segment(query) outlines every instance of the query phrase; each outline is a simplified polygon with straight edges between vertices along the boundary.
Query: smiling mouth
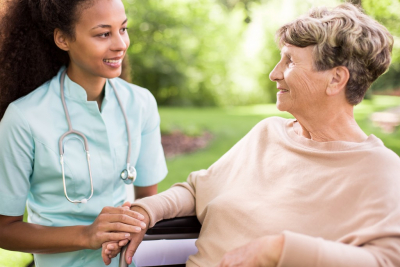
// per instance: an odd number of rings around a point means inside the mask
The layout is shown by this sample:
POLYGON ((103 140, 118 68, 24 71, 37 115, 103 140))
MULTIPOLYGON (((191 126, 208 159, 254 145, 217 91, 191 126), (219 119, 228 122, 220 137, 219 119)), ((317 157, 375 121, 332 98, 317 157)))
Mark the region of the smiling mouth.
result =
POLYGON ((283 89, 279 89, 279 91, 284 92, 288 92, 290 90, 283 89))
POLYGON ((122 62, 122 59, 115 60, 107 59, 103 59, 103 62, 110 63, 114 63, 114 64, 122 62))

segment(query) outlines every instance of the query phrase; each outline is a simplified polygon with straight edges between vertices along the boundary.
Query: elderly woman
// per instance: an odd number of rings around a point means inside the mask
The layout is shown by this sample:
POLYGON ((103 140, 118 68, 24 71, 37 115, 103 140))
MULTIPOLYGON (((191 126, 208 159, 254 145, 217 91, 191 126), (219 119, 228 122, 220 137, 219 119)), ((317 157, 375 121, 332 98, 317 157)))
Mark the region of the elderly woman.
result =
MULTIPOLYGON (((187 266, 274 266, 328 267, 349 266, 359 267, 400 266, 400 158, 383 145, 382 141, 373 135, 366 135, 355 122, 352 107, 361 102, 367 89, 389 67, 393 38, 385 28, 350 4, 343 4, 330 10, 323 8, 312 9, 309 14, 281 27, 277 33, 281 51, 281 59, 270 74, 270 79, 277 83, 277 106, 279 110, 291 113, 296 119, 286 119, 274 117, 263 120, 230 150, 208 169, 191 173, 187 182, 178 184, 158 195, 142 199, 133 204, 132 209, 145 215, 150 228, 159 220, 179 216, 196 215, 203 226, 196 244, 199 252, 188 259, 187 266)), ((128 249, 127 258, 129 262, 144 233, 135 235, 128 249)))

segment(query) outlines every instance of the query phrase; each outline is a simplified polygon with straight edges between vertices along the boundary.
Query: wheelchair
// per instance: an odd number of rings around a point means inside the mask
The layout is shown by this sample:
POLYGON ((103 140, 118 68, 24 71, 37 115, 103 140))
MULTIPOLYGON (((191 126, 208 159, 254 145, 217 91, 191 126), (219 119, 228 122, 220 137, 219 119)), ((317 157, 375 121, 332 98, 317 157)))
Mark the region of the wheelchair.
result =
MULTIPOLYGON (((196 216, 190 216, 188 217, 178 217, 176 218, 163 220, 155 224, 152 228, 148 229, 144 237, 143 241, 165 240, 188 239, 194 239, 198 238, 200 232, 201 226, 196 216)), ((184 259, 183 262, 171 265, 140 265, 137 267, 151 267, 155 266, 174 267, 181 267, 185 266, 185 262, 188 255, 183 255, 184 259)), ((128 266, 125 261, 125 257, 127 245, 121 251, 120 256, 119 267, 126 267, 128 266)))

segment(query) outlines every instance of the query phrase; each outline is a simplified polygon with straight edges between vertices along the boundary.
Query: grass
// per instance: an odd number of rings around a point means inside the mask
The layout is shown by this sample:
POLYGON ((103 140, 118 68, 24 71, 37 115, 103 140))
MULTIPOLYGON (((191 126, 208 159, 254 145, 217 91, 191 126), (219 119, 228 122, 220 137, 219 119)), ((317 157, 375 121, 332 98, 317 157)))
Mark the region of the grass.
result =
MULTIPOLYGON (((274 104, 267 104, 251 106, 226 108, 192 108, 160 107, 159 110, 161 118, 161 128, 162 132, 169 132, 178 129, 186 133, 196 135, 204 131, 209 131, 215 136, 207 148, 195 152, 191 154, 183 155, 167 160, 169 172, 166 178, 159 185, 159 192, 166 190, 174 183, 185 181, 191 171, 207 168, 226 152, 252 128, 256 124, 263 119, 272 116, 278 116, 290 118, 290 114, 278 111, 274 104)), ((355 108, 355 117, 359 125, 368 135, 373 134, 382 139, 385 145, 400 155, 400 130, 398 129, 392 134, 383 133, 380 128, 374 127, 368 118, 373 112, 400 105, 400 97, 386 96, 375 96, 370 100, 365 100, 355 108)))
MULTIPOLYGON (((290 118, 290 114, 278 111, 274 104, 267 104, 254 106, 223 108, 190 108, 160 107, 159 110, 161 118, 161 132, 170 132, 177 129, 191 135, 199 135, 204 131, 208 131, 212 133, 214 137, 208 147, 191 154, 183 155, 167 160, 169 172, 168 176, 159 184, 159 191, 163 191, 169 188, 173 183, 185 181, 189 173, 196 170, 207 168, 226 152, 252 128, 256 124, 263 119, 272 116, 279 116, 290 118)), ((373 112, 385 109, 394 106, 400 106, 400 97, 384 96, 375 96, 370 100, 365 100, 355 108, 355 118, 362 129, 368 134, 373 134, 382 139, 385 145, 400 155, 400 130, 398 129, 392 134, 383 133, 380 129, 373 126, 368 118, 373 112)), ((23 267, 32 259, 30 254, 6 251, 0 249, 0 267, 23 267)))
POLYGON ((32 254, 17 252, 10 251, 4 250, 0 250, 0 267, 24 267, 28 265, 32 260, 33 258, 32 254))

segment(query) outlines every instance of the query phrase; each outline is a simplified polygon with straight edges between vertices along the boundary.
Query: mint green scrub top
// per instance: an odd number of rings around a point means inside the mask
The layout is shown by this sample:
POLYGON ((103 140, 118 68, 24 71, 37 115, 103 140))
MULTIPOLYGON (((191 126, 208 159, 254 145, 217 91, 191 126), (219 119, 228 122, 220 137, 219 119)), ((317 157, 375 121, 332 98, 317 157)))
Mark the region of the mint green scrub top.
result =
MULTIPOLYGON (((56 76, 29 94, 10 104, 0 124, 0 214, 8 216, 23 216, 26 205, 29 213, 28 222, 46 226, 56 226, 90 225, 105 206, 121 206, 127 197, 124 183, 120 178, 120 173, 126 166, 128 145, 126 128, 124 118, 114 92, 108 80, 105 85, 105 95, 100 112, 96 101, 87 101, 87 95, 85 90, 65 76, 65 97, 73 128, 86 136, 89 145, 90 159, 94 190, 93 197, 85 204, 74 204, 67 201, 64 193, 58 144, 59 138, 69 129, 60 97, 60 78, 63 67, 56 76)), ((131 165, 136 166, 137 178, 133 185, 144 187, 159 183, 168 174, 161 142, 159 124, 160 120, 155 99, 148 90, 128 83, 116 77, 113 81, 128 118, 131 137, 131 165)), ((64 155, 67 193, 72 200, 80 200, 90 195, 90 181, 86 158, 82 141, 73 135, 68 135, 64 142, 64 155)), ((73 266, 104 266, 100 249, 51 254, 35 254, 36 267, 73 266)), ((111 266, 118 266, 119 257, 113 259, 111 266)))

